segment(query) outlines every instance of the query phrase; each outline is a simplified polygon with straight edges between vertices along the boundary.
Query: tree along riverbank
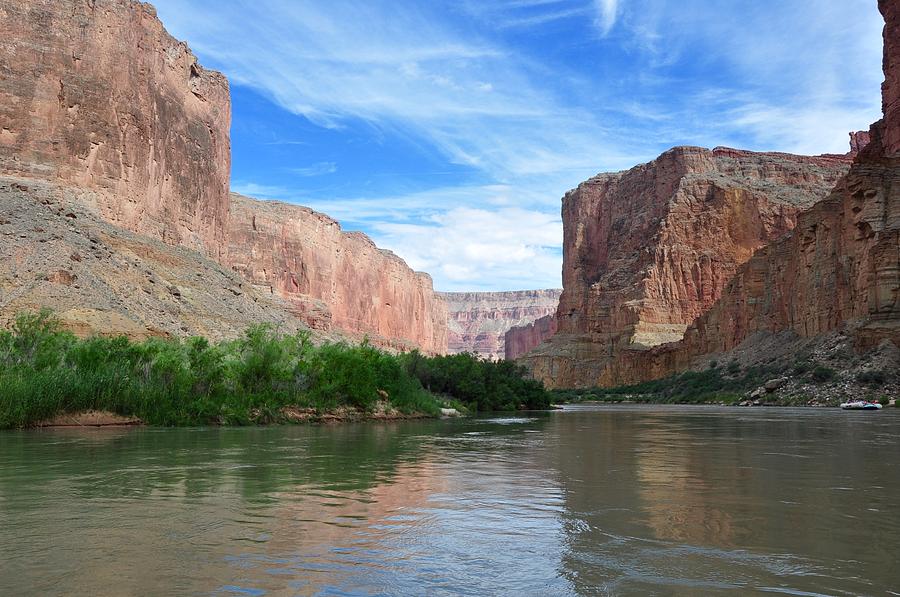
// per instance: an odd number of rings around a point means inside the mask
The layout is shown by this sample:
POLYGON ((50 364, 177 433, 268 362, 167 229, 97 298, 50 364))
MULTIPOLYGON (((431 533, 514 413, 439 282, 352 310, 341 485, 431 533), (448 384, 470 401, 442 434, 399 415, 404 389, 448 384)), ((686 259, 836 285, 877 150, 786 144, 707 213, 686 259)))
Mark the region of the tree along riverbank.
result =
POLYGON ((307 333, 284 334, 268 326, 252 326, 240 339, 216 343, 198 337, 185 340, 152 338, 138 343, 124 337, 80 339, 61 329, 58 321, 49 311, 21 314, 8 330, 0 331, 0 429, 29 427, 55 421, 77 421, 85 412, 105 413, 157 426, 244 425, 339 420, 386 419, 440 416, 442 407, 462 411, 500 411, 549 408, 551 397, 542 384, 526 378, 524 370, 510 362, 488 362, 469 354, 429 357, 419 353, 389 354, 364 343, 357 345, 334 343, 314 345, 307 333))

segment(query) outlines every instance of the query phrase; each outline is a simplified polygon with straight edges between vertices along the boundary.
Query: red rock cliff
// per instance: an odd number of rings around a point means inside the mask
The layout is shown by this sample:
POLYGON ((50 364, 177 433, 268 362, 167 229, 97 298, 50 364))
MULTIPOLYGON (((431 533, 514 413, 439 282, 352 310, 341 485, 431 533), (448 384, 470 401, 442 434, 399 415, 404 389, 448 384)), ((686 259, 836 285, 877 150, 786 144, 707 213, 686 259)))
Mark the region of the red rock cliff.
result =
POLYGON ((723 148, 711 150, 682 146, 669 151, 652 162, 621 173, 600 175, 584 183, 563 198, 564 247, 563 290, 558 315, 558 334, 520 360, 539 378, 552 387, 593 386, 620 351, 642 350, 681 339, 690 323, 714 304, 740 265, 748 260, 755 251, 794 228, 798 212, 826 195, 848 168, 850 156, 805 157, 774 153, 756 153, 723 148))
POLYGON ((404 261, 389 251, 381 250, 364 234, 343 232, 337 222, 325 215, 303 207, 275 202, 262 202, 232 194, 232 207, 228 233, 228 260, 232 268, 255 285, 267 288, 289 301, 293 313, 315 328, 341 330, 358 339, 367 336, 378 345, 399 349, 418 348, 429 353, 445 353, 447 346, 447 306, 434 293, 430 276, 413 271, 404 261))
POLYGON ((555 335, 558 329, 556 314, 552 313, 534 321, 530 324, 514 327, 507 331, 504 339, 505 351, 504 358, 508 360, 518 359, 555 335))
MULTIPOLYGON (((400 258, 379 249, 364 235, 343 233, 335 221, 303 208, 236 199, 234 215, 229 191, 230 161, 230 96, 226 77, 202 68, 185 44, 168 35, 151 5, 130 0, 0 0, 0 175, 47 180, 63 188, 59 194, 77 196, 107 222, 124 229, 198 251, 243 274, 249 281, 286 299, 289 309, 314 327, 338 331, 357 339, 365 335, 381 346, 439 352, 446 350, 446 306, 434 295, 429 276, 413 272, 400 258), (65 193, 66 187, 87 191, 65 193)), ((89 308, 105 303, 104 297, 83 298, 89 308)), ((274 313, 270 320, 284 320, 283 313, 274 313)))
POLYGON ((62 181, 104 192, 95 195, 103 218, 124 228, 220 256, 228 212, 230 99, 227 81, 221 74, 203 69, 185 44, 172 38, 164 29, 151 5, 127 0, 0 0, 0 165, 0 173, 62 181))
POLYGON ((900 4, 895 0, 879 0, 879 7, 886 22, 883 38, 885 43, 884 62, 885 81, 883 85, 883 111, 886 125, 883 129, 883 137, 882 142, 885 154, 889 157, 896 157, 900 152, 900 4))
POLYGON ((800 215, 794 233, 760 250, 740 269, 724 291, 721 300, 694 322, 683 341, 648 352, 623 351, 598 379, 601 384, 618 384, 662 377, 690 366, 705 354, 725 352, 770 333, 789 330, 803 337, 812 337, 850 325, 857 348, 870 349, 887 340, 900 347, 900 153, 900 115, 897 104, 900 75, 900 8, 896 2, 879 2, 885 19, 884 100, 885 118, 871 127, 869 144, 858 154, 847 176, 840 181, 828 197, 800 215))
POLYGON ((542 290, 501 292, 472 292, 440 293, 440 297, 446 301, 449 309, 449 336, 448 349, 450 353, 470 352, 491 359, 505 359, 505 334, 511 327, 526 325, 544 316, 555 313, 558 305, 561 289, 542 290))

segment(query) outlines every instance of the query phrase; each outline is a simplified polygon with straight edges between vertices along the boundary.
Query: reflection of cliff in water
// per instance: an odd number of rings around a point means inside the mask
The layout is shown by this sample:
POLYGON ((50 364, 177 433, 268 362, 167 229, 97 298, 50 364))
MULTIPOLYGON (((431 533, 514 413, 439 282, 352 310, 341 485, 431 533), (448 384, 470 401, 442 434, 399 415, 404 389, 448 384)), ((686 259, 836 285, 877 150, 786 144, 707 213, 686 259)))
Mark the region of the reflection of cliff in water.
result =
POLYGON ((683 580, 685 595, 716 588, 715 578, 744 578, 748 581, 782 583, 782 576, 813 574, 825 562, 842 562, 843 569, 831 569, 831 573, 878 577, 876 570, 891 566, 889 552, 881 549, 866 555, 865 562, 855 562, 845 546, 856 543, 864 525, 873 537, 892 534, 871 517, 892 507, 888 504, 857 504, 854 495, 857 489, 884 485, 883 469, 871 461, 871 447, 859 442, 866 421, 833 421, 810 412, 791 417, 783 413, 723 416, 720 411, 698 408, 617 412, 575 414, 555 418, 550 433, 560 439, 552 464, 564 489, 566 546, 561 558, 562 572, 576 587, 592 595, 590 587, 605 587, 610 590, 649 591, 660 578, 683 580), (869 517, 849 516, 868 507, 874 511, 869 517), (802 560, 790 554, 807 554, 802 560))
POLYGON ((0 559, 12 576, 18 572, 31 591, 43 593, 121 594, 122 587, 172 588, 171 579, 161 579, 162 571, 176 571, 192 587, 218 587, 247 564, 234 546, 244 544, 247 552, 275 559, 327 540, 339 545, 340 525, 357 517, 383 518, 408 496, 428 496, 427 488, 416 485, 416 477, 397 473, 404 466, 414 466, 426 455, 421 448, 424 435, 405 433, 403 424, 351 425, 265 429, 155 430, 71 430, 5 433, 0 438, 5 467, 0 473, 0 519, 9 544, 28 544, 30 552, 7 553, 0 543, 0 559), (217 555, 186 571, 184 562, 195 561, 199 551, 217 555), (141 566, 123 571, 123 562, 142 562, 141 566), (336 529, 333 538, 322 529, 336 529), (27 492, 21 487, 27 477, 27 492))

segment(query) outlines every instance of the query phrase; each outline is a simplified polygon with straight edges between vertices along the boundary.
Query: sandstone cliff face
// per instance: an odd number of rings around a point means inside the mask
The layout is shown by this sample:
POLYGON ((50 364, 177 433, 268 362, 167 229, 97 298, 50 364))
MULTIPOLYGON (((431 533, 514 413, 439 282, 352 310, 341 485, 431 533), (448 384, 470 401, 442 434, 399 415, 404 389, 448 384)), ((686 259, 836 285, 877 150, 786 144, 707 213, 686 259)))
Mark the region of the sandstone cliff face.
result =
POLYGON ((900 113, 897 109, 897 85, 900 80, 900 9, 895 1, 879 3, 886 20, 885 47, 884 119, 871 127, 869 144, 858 154, 850 170, 827 198, 800 215, 794 233, 760 250, 737 273, 724 292, 721 300, 691 326, 683 341, 644 354, 624 350, 598 379, 603 384, 627 383, 666 376, 690 366, 705 355, 726 352, 786 330, 807 339, 843 328, 849 329, 857 349, 869 350, 886 341, 900 347, 900 159, 897 143, 900 138, 900 113))
POLYGON ((367 336, 378 345, 399 349, 418 348, 429 353, 445 353, 447 345, 447 307, 435 294, 430 276, 414 271, 401 259, 389 251, 381 250, 364 234, 343 232, 337 222, 325 215, 303 207, 274 202, 262 202, 232 194, 232 207, 228 233, 228 261, 232 268, 257 287, 262 287, 287 300, 292 313, 314 328, 341 330, 358 339, 367 336))
POLYGON ((681 339, 690 323, 714 304, 737 269, 757 250, 794 228, 798 212, 824 197, 848 168, 850 156, 825 156, 807 157, 773 153, 757 153, 724 148, 712 150, 682 146, 669 151, 652 162, 621 173, 600 175, 584 183, 563 198, 564 246, 563 291, 557 316, 558 333, 520 360, 551 387, 593 386, 621 350, 642 350, 681 339))
POLYGON ((505 334, 511 327, 526 325, 544 316, 555 313, 558 305, 561 289, 501 292, 473 292, 439 293, 439 297, 446 301, 449 311, 448 351, 452 354, 468 352, 493 360, 505 359, 505 334))
POLYGON ((505 352, 504 358, 508 360, 515 360, 523 356, 557 333, 558 325, 555 313, 540 318, 527 325, 514 327, 507 331, 504 338, 505 352))
MULTIPOLYGON (((446 346, 446 306, 433 294, 430 277, 413 272, 398 257, 379 249, 364 235, 343 233, 335 221, 300 207, 280 206, 237 198, 235 215, 228 190, 230 171, 230 96, 226 78, 201 67, 186 45, 169 36, 150 5, 130 0, 0 0, 0 174, 28 181, 47 180, 59 194, 87 209, 72 225, 100 226, 101 221, 115 226, 123 239, 128 231, 150 237, 132 241, 150 254, 161 255, 150 239, 196 251, 193 257, 171 258, 185 265, 175 279, 192 264, 210 276, 198 295, 209 296, 186 307, 186 298, 151 292, 134 294, 143 302, 157 302, 137 309, 142 315, 123 315, 119 299, 104 296, 105 291, 133 295, 126 289, 143 286, 122 269, 123 280, 115 284, 113 263, 130 262, 130 245, 117 242, 106 255, 106 262, 92 261, 92 267, 105 276, 102 283, 82 284, 59 295, 20 289, 0 297, 0 319, 30 305, 69 309, 72 296, 97 313, 95 331, 111 331, 104 312, 123 326, 122 332, 139 335, 144 328, 171 334, 204 333, 213 336, 235 333, 257 320, 279 321, 292 328, 303 322, 322 331, 332 330, 358 340, 367 335, 379 346, 443 352, 446 346), (272 313, 265 318, 245 304, 246 295, 231 293, 232 285, 210 269, 203 255, 246 276, 245 280, 266 292, 252 291, 255 305, 263 294, 272 313), (203 324, 174 325, 179 316, 189 321, 221 322, 220 329, 203 324), (219 300, 231 296, 233 306, 219 300)), ((37 269, 41 251, 56 245, 22 247, 37 269)), ((45 201, 38 184, 27 184, 38 204, 45 201)), ((18 244, 41 242, 41 235, 24 235, 18 244)), ((157 280, 165 278, 151 262, 147 268, 157 280)), ((72 274, 85 281, 86 272, 72 274)))
POLYGON ((883 130, 882 143, 886 157, 896 157, 900 151, 900 126, 895 126, 900 120, 900 4, 894 0, 879 0, 879 7, 886 22, 884 33, 884 63, 885 81, 883 85, 883 112, 887 125, 883 130))
POLYGON ((105 219, 126 229, 219 256, 228 215, 230 98, 227 80, 220 74, 203 69, 185 45, 167 34, 151 6, 130 0, 0 0, 0 133, 0 173, 60 181, 96 190, 92 198, 105 219))

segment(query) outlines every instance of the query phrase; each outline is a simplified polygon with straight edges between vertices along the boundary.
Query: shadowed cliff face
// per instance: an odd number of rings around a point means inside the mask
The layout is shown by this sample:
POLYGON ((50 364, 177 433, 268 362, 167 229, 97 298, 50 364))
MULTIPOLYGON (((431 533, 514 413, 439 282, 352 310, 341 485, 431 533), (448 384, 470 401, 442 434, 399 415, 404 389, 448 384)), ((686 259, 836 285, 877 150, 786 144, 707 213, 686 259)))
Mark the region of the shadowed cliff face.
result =
POLYGON ((894 0, 879 0, 879 7, 886 22, 884 33, 885 50, 884 55, 884 63, 885 81, 882 88, 883 110, 885 121, 883 132, 883 148, 887 157, 896 157, 900 152, 900 4, 894 0))
POLYGON ((848 168, 850 156, 805 157, 773 153, 756 153, 723 148, 712 150, 684 146, 667 152, 656 160, 625 172, 597 176, 567 194, 563 200, 564 246, 563 291, 557 316, 558 333, 521 360, 539 378, 554 387, 593 386, 616 355, 623 350, 644 350, 681 339, 690 323, 713 305, 740 265, 748 260, 756 250, 793 229, 799 211, 825 196, 848 168))
POLYGON ((46 205, 78 203, 83 210, 52 223, 77 245, 81 228, 108 223, 119 229, 148 237, 133 241, 157 255, 181 255, 176 273, 150 258, 143 273, 116 267, 135 260, 122 242, 91 262, 97 284, 56 283, 89 278, 84 262, 70 260, 66 243, 47 243, 46 233, 23 229, 23 220, 7 218, 2 233, 24 245, 17 255, 27 255, 36 276, 45 262, 54 264, 53 280, 23 280, 15 270, 0 271, 0 321, 12 315, 16 309, 46 306, 65 312, 85 306, 93 315, 75 322, 81 333, 118 331, 137 337, 153 333, 233 335, 256 321, 272 321, 292 330, 303 324, 356 339, 367 336, 378 346, 403 349, 418 348, 430 353, 446 351, 447 307, 434 295, 430 277, 413 271, 397 256, 379 249, 363 234, 342 232, 334 220, 305 208, 254 201, 229 196, 230 156, 230 96, 226 77, 202 68, 185 44, 168 35, 151 5, 130 0, 0 0, 0 169, 9 182, 0 189, 0 201, 33 201, 46 205), (185 294, 160 293, 150 280, 181 276, 192 267, 210 288, 195 288, 196 302, 185 294), (204 255, 237 272, 257 288, 248 293, 204 259, 204 255), (150 239, 196 252, 158 251, 150 239), (107 299, 113 289, 132 303, 107 299), (50 186, 35 185, 35 178, 49 182, 50 186))
POLYGON ((129 230, 219 256, 228 215, 230 98, 228 84, 223 75, 202 69, 185 44, 174 39, 164 29, 151 6, 127 0, 0 0, 0 52, 4 57, 0 69, 0 171, 7 174, 61 181, 95 190, 96 207, 107 220, 129 230))
POLYGON ((446 302, 449 310, 449 327, 448 350, 452 354, 468 352, 493 360, 508 358, 505 354, 505 335, 511 328, 530 324, 538 319, 556 312, 561 289, 500 292, 473 292, 439 293, 440 297, 446 302))
POLYGON ((515 360, 526 354, 557 333, 558 325, 555 312, 526 325, 514 327, 507 331, 504 339, 506 360, 515 360))

